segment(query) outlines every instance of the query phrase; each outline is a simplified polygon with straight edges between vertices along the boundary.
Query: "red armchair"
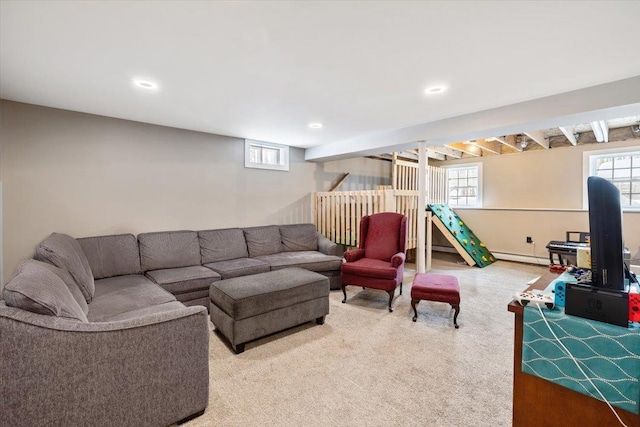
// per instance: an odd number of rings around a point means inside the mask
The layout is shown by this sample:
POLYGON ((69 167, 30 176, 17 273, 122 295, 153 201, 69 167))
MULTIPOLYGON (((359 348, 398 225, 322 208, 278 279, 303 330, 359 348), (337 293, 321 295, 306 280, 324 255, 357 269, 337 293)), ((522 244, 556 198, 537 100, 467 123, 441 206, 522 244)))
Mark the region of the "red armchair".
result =
POLYGON ((358 248, 345 252, 344 257, 346 261, 342 264, 341 275, 342 284, 341 286, 344 296, 342 303, 347 303, 346 285, 352 285, 383 290, 389 294, 389 311, 393 312, 392 305, 395 289, 400 285, 400 296, 402 292, 402 281, 406 256, 407 230, 407 218, 401 214, 389 212, 385 212, 362 217, 360 224, 360 238, 358 248))

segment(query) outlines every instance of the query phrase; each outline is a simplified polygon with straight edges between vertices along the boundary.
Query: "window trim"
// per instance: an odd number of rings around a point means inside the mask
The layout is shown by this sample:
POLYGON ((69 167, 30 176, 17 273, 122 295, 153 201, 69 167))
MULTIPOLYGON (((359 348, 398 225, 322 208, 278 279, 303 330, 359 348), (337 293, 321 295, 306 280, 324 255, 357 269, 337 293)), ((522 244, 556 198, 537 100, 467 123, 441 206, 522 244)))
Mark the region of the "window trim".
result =
POLYGON ((245 139, 245 162, 244 164, 245 168, 252 168, 282 171, 289 171, 289 146, 285 145, 262 141, 245 139), (271 164, 251 162, 250 152, 252 146, 257 146, 276 149, 280 152, 280 164, 271 164))
POLYGON ((477 209, 483 207, 483 163, 479 162, 475 162, 473 163, 469 163, 441 166, 446 170, 445 179, 445 188, 447 203, 448 204, 456 209, 477 209), (473 205, 450 205, 449 200, 449 169, 468 169, 473 167, 477 167, 477 180, 478 178, 476 203, 473 205))
MULTIPOLYGON (((588 211, 588 197, 587 178, 591 176, 592 168, 595 163, 597 157, 601 156, 622 155, 629 156, 640 155, 640 149, 630 146, 626 147, 621 147, 605 149, 585 151, 583 153, 583 181, 582 185, 583 195, 583 209, 588 211)), ((640 207, 636 208, 622 206, 622 210, 636 212, 640 211, 640 207)))

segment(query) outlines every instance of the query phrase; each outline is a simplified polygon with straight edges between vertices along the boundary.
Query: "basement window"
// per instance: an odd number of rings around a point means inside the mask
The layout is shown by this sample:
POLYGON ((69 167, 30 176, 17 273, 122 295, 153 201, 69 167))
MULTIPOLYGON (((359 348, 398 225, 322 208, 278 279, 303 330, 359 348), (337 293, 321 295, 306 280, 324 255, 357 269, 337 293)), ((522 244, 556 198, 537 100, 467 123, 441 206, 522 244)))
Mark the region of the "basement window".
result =
MULTIPOLYGON (((627 148, 623 149, 604 150, 585 152, 584 156, 585 169, 589 170, 587 176, 597 176, 606 179, 612 183, 620 190, 621 196, 621 207, 625 210, 640 210, 640 151, 631 151, 627 148)), ((588 209, 588 202, 586 180, 586 176, 584 179, 584 198, 583 202, 585 209, 588 209)))
POLYGON ((289 171, 289 146, 277 144, 267 142, 251 140, 245 140, 245 167, 250 168, 256 168, 274 170, 289 171))
POLYGON ((482 207, 481 187, 482 177, 482 164, 477 164, 466 164, 463 166, 450 166, 446 167, 446 188, 448 204, 453 207, 482 207))

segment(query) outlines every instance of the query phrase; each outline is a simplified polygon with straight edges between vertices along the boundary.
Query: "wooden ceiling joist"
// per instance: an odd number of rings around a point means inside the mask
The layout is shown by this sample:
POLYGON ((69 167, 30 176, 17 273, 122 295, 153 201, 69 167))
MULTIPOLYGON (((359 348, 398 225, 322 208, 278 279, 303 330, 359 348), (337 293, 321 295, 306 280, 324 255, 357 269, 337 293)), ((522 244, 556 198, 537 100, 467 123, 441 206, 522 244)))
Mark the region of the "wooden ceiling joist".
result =
POLYGON ((427 155, 430 159, 431 158, 438 160, 446 160, 446 156, 445 155, 434 151, 430 149, 427 149, 427 155))
POLYGON ((573 126, 569 127, 559 127, 559 129, 573 146, 577 146, 577 140, 575 131, 573 126))
POLYGON ((502 154, 502 144, 497 141, 491 141, 484 139, 479 139, 475 141, 471 141, 471 145, 472 144, 480 148, 484 151, 499 155, 502 154))
POLYGON ((545 137, 544 132, 540 131, 531 131, 529 132, 525 132, 525 134, 535 142, 541 146, 546 149, 549 149, 549 140, 545 137))
POLYGON ((462 157, 462 153, 460 150, 454 149, 448 146, 432 146, 434 147, 429 147, 429 150, 433 151, 433 152, 458 159, 462 157))
POLYGON ((515 135, 507 135, 507 136, 487 138, 487 141, 496 141, 506 146, 510 147, 510 148, 519 152, 522 152, 523 150, 519 143, 517 144, 515 135))
POLYGON ((471 144, 460 142, 455 143, 447 144, 447 148, 448 147, 466 154, 472 156, 477 157, 482 155, 481 148, 471 144))

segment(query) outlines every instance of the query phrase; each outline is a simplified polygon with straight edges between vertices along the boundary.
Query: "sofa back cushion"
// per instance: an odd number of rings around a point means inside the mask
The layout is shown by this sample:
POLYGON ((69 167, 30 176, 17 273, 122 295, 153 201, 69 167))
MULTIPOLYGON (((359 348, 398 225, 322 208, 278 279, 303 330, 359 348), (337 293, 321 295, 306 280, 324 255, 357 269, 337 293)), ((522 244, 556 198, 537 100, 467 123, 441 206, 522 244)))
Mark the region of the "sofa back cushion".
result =
POLYGON ((91 302, 95 289, 94 279, 92 273, 89 263, 78 242, 70 236, 65 234, 53 233, 42 242, 36 249, 36 259, 48 262, 70 273, 83 295, 87 303, 91 302))
POLYGON ((169 231, 167 232, 159 232, 143 233, 138 236, 138 240, 140 253, 141 267, 143 271, 148 271, 160 269, 175 268, 200 265, 200 249, 197 232, 193 231, 169 231))
POLYGON ((251 258, 264 255, 269 255, 281 252, 282 248, 280 230, 279 226, 275 225, 264 226, 245 228, 243 229, 247 245, 248 252, 251 258))
POLYGON ((198 231, 199 245, 200 243, 201 263, 204 264, 240 258, 248 258, 248 253, 247 246, 243 230, 236 228, 225 229, 198 231))
POLYGON ((85 299, 83 294, 73 278, 66 270, 64 270, 46 262, 42 262, 34 260, 33 261, 38 263, 38 265, 50 271, 59 277, 65 284, 69 290, 74 299, 78 304, 80 308, 86 316, 88 313, 88 305, 85 299))
POLYGON ((311 224, 295 224, 293 225, 286 225, 280 226, 281 241, 282 243, 283 251, 287 252, 298 251, 318 251, 318 239, 315 225, 311 224))
POLYGON ((133 234, 122 234, 115 235, 92 237, 77 239, 88 261, 95 280, 99 279, 117 276, 135 274, 140 274, 141 270, 139 250, 136 238, 133 234))
POLYGON ((3 289, 3 298, 8 306, 40 314, 72 319, 84 322, 88 321, 86 315, 80 307, 63 280, 42 262, 31 259, 23 261, 17 266, 13 276, 3 289))

